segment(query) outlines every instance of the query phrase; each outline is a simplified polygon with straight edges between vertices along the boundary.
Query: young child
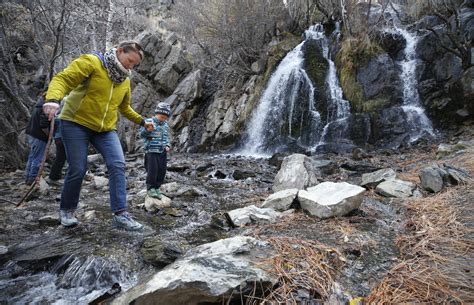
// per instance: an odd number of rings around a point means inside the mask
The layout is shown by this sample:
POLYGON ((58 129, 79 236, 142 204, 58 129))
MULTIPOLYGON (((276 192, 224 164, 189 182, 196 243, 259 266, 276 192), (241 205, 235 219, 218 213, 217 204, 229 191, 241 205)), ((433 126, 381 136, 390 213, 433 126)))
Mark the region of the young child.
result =
POLYGON ((144 145, 145 151, 145 166, 147 173, 146 183, 147 185, 147 194, 151 197, 160 199, 163 198, 159 189, 164 180, 166 172, 167 153, 170 149, 169 125, 168 125, 167 121, 171 114, 170 105, 161 101, 155 110, 155 117, 146 120, 153 122, 153 128, 145 129, 143 126, 140 131, 140 136, 145 139, 144 145))

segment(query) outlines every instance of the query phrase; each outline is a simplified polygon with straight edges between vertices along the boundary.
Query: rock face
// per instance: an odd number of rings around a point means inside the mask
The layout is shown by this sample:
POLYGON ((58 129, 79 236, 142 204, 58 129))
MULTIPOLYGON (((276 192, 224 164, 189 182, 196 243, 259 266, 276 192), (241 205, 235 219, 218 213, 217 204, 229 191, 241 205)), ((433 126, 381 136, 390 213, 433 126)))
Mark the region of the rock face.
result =
POLYGON ((384 181, 396 178, 396 174, 394 170, 392 169, 382 169, 371 173, 367 173, 362 175, 362 181, 361 186, 365 186, 371 188, 376 187, 376 185, 384 181))
POLYGON ((409 197, 413 195, 413 190, 417 187, 413 183, 397 179, 391 179, 378 184, 376 188, 376 192, 384 196, 389 197, 395 197, 400 198, 409 197))
POLYGON ((269 196, 265 201, 262 206, 264 208, 269 208, 282 212, 288 210, 291 206, 296 198, 296 197, 298 193, 298 189, 287 189, 275 193, 269 196))
POLYGON ((282 190, 295 188, 298 189, 303 189, 307 187, 316 185, 318 182, 317 178, 318 172, 313 164, 313 160, 310 158, 302 154, 295 154, 285 157, 282 163, 281 168, 275 178, 273 189, 275 192, 282 190))
POLYGON ((113 301, 112 304, 127 304, 132 303, 137 305, 142 304, 190 304, 219 303, 223 300, 240 300, 241 295, 250 292, 256 282, 265 289, 271 287, 276 283, 276 279, 271 277, 256 265, 252 258, 258 254, 260 257, 270 255, 268 245, 251 237, 238 236, 221 240, 211 243, 202 245, 190 250, 182 257, 144 282, 126 292, 121 296, 113 301))
POLYGON ((259 208, 254 205, 245 207, 233 210, 227 213, 234 226, 244 226, 251 223, 269 222, 277 218, 281 214, 270 208, 259 208))
POLYGON ((355 209, 359 208, 362 202, 363 196, 365 189, 361 187, 344 182, 339 183, 327 182, 323 182, 314 187, 308 188, 308 191, 299 191, 298 196, 298 200, 302 209, 308 212, 312 215, 321 218, 327 218, 337 216, 343 216, 355 209))

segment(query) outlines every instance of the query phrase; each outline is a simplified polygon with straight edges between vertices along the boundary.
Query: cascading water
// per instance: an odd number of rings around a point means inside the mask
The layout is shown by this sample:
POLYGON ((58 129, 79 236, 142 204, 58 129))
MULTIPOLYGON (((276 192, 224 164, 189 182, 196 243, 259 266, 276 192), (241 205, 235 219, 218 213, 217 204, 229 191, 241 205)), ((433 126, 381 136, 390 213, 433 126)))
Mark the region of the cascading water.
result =
POLYGON ((344 137, 347 131, 345 122, 350 114, 349 103, 342 98, 342 91, 337 78, 334 62, 330 59, 329 44, 322 25, 315 25, 306 30, 304 35, 305 40, 287 54, 271 77, 254 114, 247 128, 247 140, 241 153, 248 155, 267 155, 295 144, 310 150, 315 150, 318 146, 326 144, 328 133, 331 133, 331 139, 334 139, 334 129, 338 131, 340 137, 344 137), (321 102, 322 96, 318 96, 317 89, 326 90, 322 88, 315 88, 304 67, 303 45, 310 40, 316 40, 321 47, 323 56, 327 61, 329 66, 326 78, 326 84, 328 88, 327 114, 323 121, 320 113, 316 109, 316 104, 321 102))
POLYGON ((416 35, 406 30, 402 25, 394 9, 391 8, 387 10, 391 17, 393 22, 393 28, 386 31, 400 35, 406 40, 406 45, 404 50, 403 57, 399 62, 401 69, 400 79, 401 79, 403 87, 403 104, 401 107, 405 113, 410 136, 410 142, 415 141, 427 134, 433 137, 435 136, 431 122, 425 113, 424 109, 421 104, 418 91, 417 70, 417 66, 416 47, 418 40, 416 35))

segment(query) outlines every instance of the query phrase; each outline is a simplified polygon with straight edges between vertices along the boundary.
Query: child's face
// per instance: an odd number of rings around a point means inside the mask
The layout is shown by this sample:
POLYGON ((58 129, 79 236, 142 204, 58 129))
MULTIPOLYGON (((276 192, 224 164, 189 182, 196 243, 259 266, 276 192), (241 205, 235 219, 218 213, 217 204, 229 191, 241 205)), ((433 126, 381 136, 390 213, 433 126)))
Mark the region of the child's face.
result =
POLYGON ((158 121, 163 122, 168 120, 168 116, 167 116, 163 114, 156 114, 155 117, 156 117, 158 121))

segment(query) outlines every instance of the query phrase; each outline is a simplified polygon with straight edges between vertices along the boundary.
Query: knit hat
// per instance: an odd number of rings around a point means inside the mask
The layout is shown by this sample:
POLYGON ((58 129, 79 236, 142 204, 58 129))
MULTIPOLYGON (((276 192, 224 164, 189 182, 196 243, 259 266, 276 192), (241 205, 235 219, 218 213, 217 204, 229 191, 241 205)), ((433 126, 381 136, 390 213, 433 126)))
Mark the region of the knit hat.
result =
POLYGON ((159 102, 155 110, 155 114, 162 114, 167 116, 170 117, 171 113, 170 105, 169 104, 164 102, 159 102))

